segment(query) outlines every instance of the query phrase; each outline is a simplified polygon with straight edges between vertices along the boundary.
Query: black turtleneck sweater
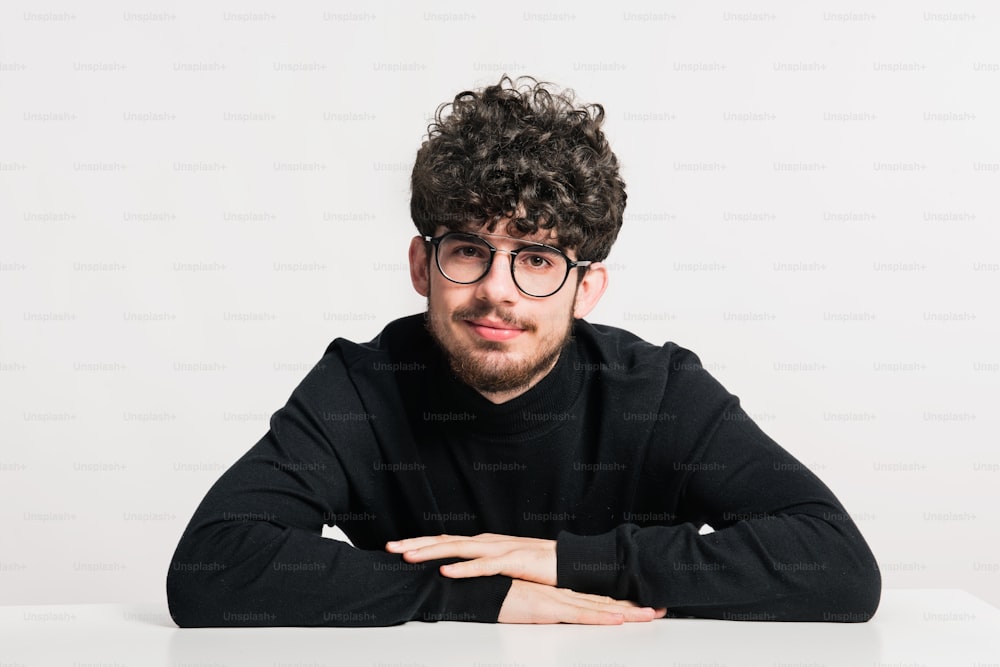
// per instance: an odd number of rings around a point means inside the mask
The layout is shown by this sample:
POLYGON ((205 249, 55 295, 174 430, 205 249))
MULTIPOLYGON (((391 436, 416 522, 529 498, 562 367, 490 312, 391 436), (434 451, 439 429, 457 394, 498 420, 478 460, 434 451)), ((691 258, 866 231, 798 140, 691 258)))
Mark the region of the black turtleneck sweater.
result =
POLYGON ((271 420, 269 431, 215 483, 197 509, 174 554, 166 580, 170 612, 179 626, 286 625, 390 625, 412 620, 462 620, 495 622, 511 581, 505 575, 452 580, 437 573, 441 561, 413 565, 383 550, 387 541, 423 535, 497 533, 557 540, 558 586, 668 609, 668 615, 743 620, 866 621, 879 605, 880 577, 875 559, 846 510, 817 477, 758 428, 731 394, 702 367, 696 354, 674 344, 654 346, 621 329, 575 321, 572 340, 550 373, 525 394, 497 406, 455 378, 418 314, 390 323, 376 339, 363 345, 338 338, 271 420), (354 544, 321 537, 323 524, 339 526, 354 544), (715 532, 699 533, 707 523, 715 532))

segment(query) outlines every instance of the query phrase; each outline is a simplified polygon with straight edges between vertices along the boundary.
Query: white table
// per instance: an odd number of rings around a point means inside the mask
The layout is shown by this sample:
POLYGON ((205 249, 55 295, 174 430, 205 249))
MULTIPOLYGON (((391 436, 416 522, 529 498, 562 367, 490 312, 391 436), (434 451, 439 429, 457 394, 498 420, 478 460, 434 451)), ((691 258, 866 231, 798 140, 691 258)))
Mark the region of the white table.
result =
POLYGON ((879 667, 1000 665, 1000 611, 966 591, 951 589, 886 589, 876 618, 865 624, 740 622, 685 619, 668 619, 616 627, 552 626, 514 626, 455 622, 411 623, 389 628, 334 628, 178 629, 169 618, 164 605, 126 605, 0 606, 0 666, 82 666, 265 667, 309 667, 332 666, 404 667, 462 665, 485 667, 551 666, 604 667, 647 665, 658 667, 697 667, 765 665, 769 667, 805 667, 841 665, 879 667))

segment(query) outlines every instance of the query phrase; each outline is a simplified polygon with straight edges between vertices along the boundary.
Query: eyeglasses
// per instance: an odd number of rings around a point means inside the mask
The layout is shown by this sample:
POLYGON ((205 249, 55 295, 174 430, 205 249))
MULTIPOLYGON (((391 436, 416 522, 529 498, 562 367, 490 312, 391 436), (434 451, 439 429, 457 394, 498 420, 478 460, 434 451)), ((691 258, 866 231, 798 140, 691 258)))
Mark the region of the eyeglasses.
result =
POLYGON ((550 296, 560 290, 565 282, 572 268, 590 266, 591 261, 572 261, 558 248, 538 243, 532 243, 513 250, 500 250, 480 236, 462 232, 448 232, 438 237, 424 236, 424 240, 435 246, 437 267, 442 275, 450 281, 460 284, 471 284, 477 282, 487 275, 497 252, 509 254, 512 280, 520 291, 529 296, 540 298, 550 296))

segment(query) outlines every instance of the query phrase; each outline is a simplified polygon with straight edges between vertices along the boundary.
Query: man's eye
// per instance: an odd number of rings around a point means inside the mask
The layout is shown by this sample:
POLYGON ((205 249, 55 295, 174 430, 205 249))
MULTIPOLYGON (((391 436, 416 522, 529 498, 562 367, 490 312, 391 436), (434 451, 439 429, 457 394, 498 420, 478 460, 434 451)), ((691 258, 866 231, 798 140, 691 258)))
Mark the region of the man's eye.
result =
POLYGON ((485 249, 474 245, 462 245, 454 248, 451 254, 458 258, 469 259, 481 259, 485 257, 486 253, 485 249))
POLYGON ((552 267, 555 265, 552 259, 543 254, 533 253, 522 253, 521 264, 533 270, 544 270, 552 267))

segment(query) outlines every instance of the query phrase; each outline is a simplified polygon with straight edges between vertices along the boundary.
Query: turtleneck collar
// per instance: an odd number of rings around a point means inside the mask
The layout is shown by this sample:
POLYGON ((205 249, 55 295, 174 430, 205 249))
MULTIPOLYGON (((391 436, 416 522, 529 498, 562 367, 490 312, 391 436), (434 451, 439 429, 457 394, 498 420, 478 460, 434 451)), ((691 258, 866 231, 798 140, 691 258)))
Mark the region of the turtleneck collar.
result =
POLYGON ((521 440, 535 437, 551 430, 567 420, 580 418, 572 412, 587 374, 581 371, 580 353, 577 341, 572 337, 548 374, 526 392, 504 403, 495 404, 455 377, 442 350, 434 343, 437 358, 431 378, 429 402, 432 411, 423 416, 426 421, 437 420, 447 424, 449 429, 459 430, 490 440, 521 440))

